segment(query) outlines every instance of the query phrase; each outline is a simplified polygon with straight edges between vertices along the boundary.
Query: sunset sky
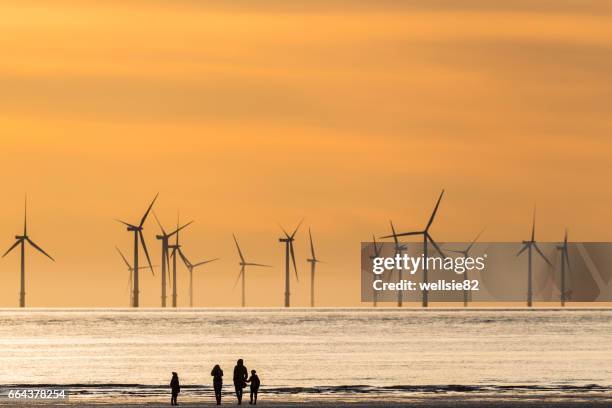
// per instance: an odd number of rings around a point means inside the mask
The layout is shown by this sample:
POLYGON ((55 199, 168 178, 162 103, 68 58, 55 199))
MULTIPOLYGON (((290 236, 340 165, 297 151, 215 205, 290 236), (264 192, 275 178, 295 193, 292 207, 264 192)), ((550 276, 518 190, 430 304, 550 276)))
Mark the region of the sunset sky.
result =
MULTIPOLYGON (((359 242, 389 233, 388 220, 392 218, 400 230, 423 226, 442 187, 448 191, 432 231, 439 241, 468 241, 486 225, 485 241, 517 241, 528 237, 533 206, 537 203, 539 240, 559 241, 567 225, 572 240, 611 241, 610 205, 612 197, 612 1, 551 1, 427 0, 417 1, 280 1, 101 0, 88 2, 19 0, 0 3, 0 167, 4 176, 0 212, 0 250, 7 250, 22 227, 24 193, 29 195, 30 237, 58 260, 54 263, 29 250, 27 260, 28 306, 127 306, 127 273, 113 246, 118 245, 131 257, 131 236, 114 218, 136 223, 155 194, 160 193, 156 212, 169 229, 180 211, 183 220, 197 220, 183 235, 186 254, 195 260, 220 256, 221 260, 196 272, 196 306, 238 306, 240 291, 231 289, 240 267, 231 234, 236 232, 249 261, 273 264, 275 268, 247 271, 247 304, 254 306, 281 306, 283 299, 283 250, 278 222, 290 230, 304 216, 304 227, 295 240, 301 283, 292 282, 295 306, 308 305, 307 228, 311 226, 320 258, 318 299, 321 306, 359 306, 359 242)), ((17 307, 19 288, 19 255, 17 251, 0 260, 0 307, 17 307)), ((159 269, 155 278, 143 271, 141 305, 159 306, 159 269)), ((157 229, 152 217, 144 227, 154 263, 161 263, 157 229)), ((179 305, 187 305, 187 272, 180 268, 179 305)))

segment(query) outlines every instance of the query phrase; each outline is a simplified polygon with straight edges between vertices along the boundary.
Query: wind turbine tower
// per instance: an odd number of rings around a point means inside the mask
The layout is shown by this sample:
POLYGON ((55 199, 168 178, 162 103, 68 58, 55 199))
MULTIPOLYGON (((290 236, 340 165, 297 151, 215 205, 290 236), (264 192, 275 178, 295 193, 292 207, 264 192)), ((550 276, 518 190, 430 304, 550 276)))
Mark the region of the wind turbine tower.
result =
POLYGON ((295 258, 293 242, 296 234, 303 220, 299 222, 292 234, 287 233, 287 231, 281 226, 282 230, 286 237, 280 237, 278 241, 285 244, 285 286, 284 307, 290 307, 290 258, 292 262, 295 272, 296 280, 300 281, 299 280, 295 258))

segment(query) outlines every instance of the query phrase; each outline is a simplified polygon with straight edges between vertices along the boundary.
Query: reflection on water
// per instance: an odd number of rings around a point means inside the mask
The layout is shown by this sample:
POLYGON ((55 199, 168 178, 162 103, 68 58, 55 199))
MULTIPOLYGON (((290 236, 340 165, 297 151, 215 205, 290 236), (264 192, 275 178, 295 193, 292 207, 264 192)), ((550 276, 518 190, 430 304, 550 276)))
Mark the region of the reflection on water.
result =
POLYGON ((211 393, 210 369, 218 362, 226 372, 226 383, 231 382, 231 372, 236 359, 243 358, 247 367, 256 369, 268 394, 296 393, 314 396, 373 393, 398 395, 457 392, 476 393, 610 393, 612 386, 612 311, 602 310, 470 310, 464 310, 330 309, 305 310, 253 309, 150 310, 134 312, 134 310, 0 310, 0 384, 69 384, 84 395, 135 395, 154 396, 167 391, 171 370, 180 373, 185 397, 211 393))

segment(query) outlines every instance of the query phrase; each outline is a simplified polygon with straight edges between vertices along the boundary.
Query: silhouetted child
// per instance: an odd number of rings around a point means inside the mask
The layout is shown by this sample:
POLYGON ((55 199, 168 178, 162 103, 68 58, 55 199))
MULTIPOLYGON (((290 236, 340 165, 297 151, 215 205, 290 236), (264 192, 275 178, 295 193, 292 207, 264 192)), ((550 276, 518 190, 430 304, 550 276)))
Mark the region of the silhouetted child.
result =
POLYGON ((256 375, 256 370, 251 370, 251 375, 249 379, 248 378, 247 383, 250 383, 250 400, 249 404, 255 405, 257 404, 257 400, 258 390, 260 386, 260 380, 257 374, 256 375))
POLYGON ((179 405, 177 401, 178 394, 180 393, 180 385, 178 376, 176 372, 172 372, 172 378, 170 383, 171 391, 171 405, 179 405))
POLYGON ((223 371, 218 364, 214 366, 211 372, 211 376, 213 376, 213 384, 217 406, 221 404, 221 395, 223 380, 223 371))

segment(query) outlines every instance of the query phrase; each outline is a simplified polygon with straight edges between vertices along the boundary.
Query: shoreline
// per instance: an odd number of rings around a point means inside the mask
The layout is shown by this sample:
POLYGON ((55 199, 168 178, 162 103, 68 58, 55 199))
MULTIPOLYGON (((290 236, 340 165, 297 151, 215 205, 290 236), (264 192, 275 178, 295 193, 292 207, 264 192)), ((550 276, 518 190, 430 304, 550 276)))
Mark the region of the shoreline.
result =
MULTIPOLYGON (((452 397, 446 396, 441 397, 435 396, 423 398, 393 398, 389 399, 368 397, 362 398, 345 399, 339 398, 303 400, 295 399, 282 400, 276 398, 268 400, 263 394, 256 405, 278 408, 287 407, 322 408, 343 407, 352 407, 359 408, 363 407, 384 408, 416 407, 425 408, 525 408, 529 407, 540 408, 550 407, 559 408, 574 408, 581 407, 602 408, 612 406, 612 395, 602 396, 597 397, 580 395, 562 397, 510 396, 503 398, 492 396, 469 397, 461 396, 452 397)), ((0 400, 0 407, 30 407, 34 408, 67 407, 94 408, 98 407, 127 408, 143 407, 150 408, 160 408, 169 406, 169 401, 158 399, 154 401, 140 401, 134 398, 127 401, 118 401, 75 398, 67 401, 23 401, 17 402, 4 399, 0 400)), ((182 401, 179 396, 179 406, 192 408, 199 407, 216 407, 213 397, 204 398, 200 400, 182 401)), ((236 398, 224 398, 221 406, 236 406, 236 398)), ((248 397, 243 400, 243 405, 249 406, 248 397)))
POLYGON ((229 306, 200 306, 194 307, 182 306, 176 307, 142 306, 137 308, 129 307, 103 306, 81 307, 68 306, 64 307, 29 307, 25 308, 15 307, 0 307, 0 312, 39 312, 43 311, 50 312, 58 311, 67 312, 113 312, 137 312, 141 311, 150 312, 174 312, 235 311, 265 311, 302 312, 310 311, 314 312, 345 311, 365 311, 369 312, 382 311, 442 311, 447 312, 496 311, 612 311, 612 304, 595 306, 591 305, 553 306, 535 306, 531 307, 521 306, 485 306, 481 305, 465 307, 461 305, 453 306, 431 305, 425 308, 417 304, 400 307, 394 306, 334 306, 318 307, 299 306, 286 308, 281 306, 255 306, 251 307, 229 306))

